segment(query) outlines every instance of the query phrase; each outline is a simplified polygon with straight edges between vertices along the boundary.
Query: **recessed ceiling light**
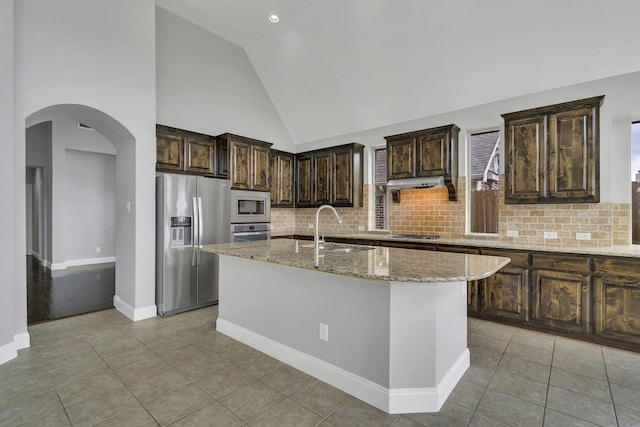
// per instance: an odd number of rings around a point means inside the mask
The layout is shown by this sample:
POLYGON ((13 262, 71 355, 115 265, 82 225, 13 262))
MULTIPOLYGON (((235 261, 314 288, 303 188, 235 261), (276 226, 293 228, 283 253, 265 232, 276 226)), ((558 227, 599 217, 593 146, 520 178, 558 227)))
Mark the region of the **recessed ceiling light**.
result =
POLYGON ((270 14, 268 18, 269 22, 273 23, 274 24, 278 23, 280 20, 279 16, 277 14, 273 13, 271 14, 270 14))

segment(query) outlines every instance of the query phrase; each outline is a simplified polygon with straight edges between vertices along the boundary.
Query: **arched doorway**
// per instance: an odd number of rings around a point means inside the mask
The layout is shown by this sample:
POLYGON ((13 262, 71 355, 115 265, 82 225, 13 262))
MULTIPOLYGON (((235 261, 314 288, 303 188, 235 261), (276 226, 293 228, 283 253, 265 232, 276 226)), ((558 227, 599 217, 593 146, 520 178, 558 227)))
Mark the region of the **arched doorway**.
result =
MULTIPOLYGON (((135 289, 130 289, 133 285, 134 267, 132 251, 135 245, 134 233, 135 225, 134 217, 131 213, 131 205, 135 198, 135 138, 121 123, 106 113, 88 106, 75 104, 59 104, 44 108, 28 116, 25 121, 25 130, 44 123, 69 122, 79 123, 93 129, 113 144, 115 148, 115 189, 113 198, 115 206, 114 212, 115 222, 113 227, 115 256, 118 267, 115 271, 115 295, 130 295, 135 289)), ((43 245, 45 254, 51 264, 53 260, 52 253, 52 230, 46 230, 46 226, 43 234, 51 240, 43 245)), ((118 300, 116 296, 114 303, 118 300)))

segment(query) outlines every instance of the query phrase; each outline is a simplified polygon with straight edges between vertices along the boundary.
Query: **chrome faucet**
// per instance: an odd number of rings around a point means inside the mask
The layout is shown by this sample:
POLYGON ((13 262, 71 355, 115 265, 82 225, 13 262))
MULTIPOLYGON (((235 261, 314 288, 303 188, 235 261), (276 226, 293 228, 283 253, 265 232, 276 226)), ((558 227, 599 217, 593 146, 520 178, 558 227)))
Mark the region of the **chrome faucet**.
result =
POLYGON ((318 268, 320 255, 319 256, 320 243, 325 243, 324 238, 320 240, 319 229, 319 216, 321 209, 328 208, 332 210, 335 216, 338 223, 341 224, 342 220, 337 212, 333 206, 329 205, 322 205, 317 209, 316 214, 315 220, 314 241, 315 268, 318 268))

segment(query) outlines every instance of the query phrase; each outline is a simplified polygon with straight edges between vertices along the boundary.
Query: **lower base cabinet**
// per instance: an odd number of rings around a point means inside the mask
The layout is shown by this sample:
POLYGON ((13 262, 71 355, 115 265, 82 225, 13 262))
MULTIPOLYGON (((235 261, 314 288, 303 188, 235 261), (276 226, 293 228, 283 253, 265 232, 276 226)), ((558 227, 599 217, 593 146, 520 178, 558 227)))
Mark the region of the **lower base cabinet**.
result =
POLYGON ((589 276, 578 273, 551 270, 537 269, 531 273, 531 322, 548 327, 554 330, 561 330, 571 332, 577 332, 590 333, 590 285, 589 276))
POLYGON ((511 267, 506 267, 493 275, 483 280, 481 295, 480 312, 508 319, 528 321, 528 313, 526 301, 528 300, 528 273, 526 269, 511 267))
POLYGON ((640 268, 638 259, 617 259, 595 258, 594 263, 594 276, 593 280, 594 302, 594 333, 598 336, 640 345, 640 268))

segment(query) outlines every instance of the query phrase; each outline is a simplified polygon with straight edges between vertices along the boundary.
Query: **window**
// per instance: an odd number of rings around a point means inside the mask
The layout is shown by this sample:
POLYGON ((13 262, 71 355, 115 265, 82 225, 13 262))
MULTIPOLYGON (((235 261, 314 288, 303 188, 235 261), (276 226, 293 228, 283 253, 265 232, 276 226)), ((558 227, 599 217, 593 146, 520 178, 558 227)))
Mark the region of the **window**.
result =
POLYGON ((375 149, 375 177, 374 184, 375 188, 374 201, 374 229, 388 229, 388 210, 386 184, 387 182, 387 152, 386 148, 375 149))
POLYGON ((471 134, 469 141, 469 181, 470 189, 469 193, 470 225, 469 229, 471 233, 498 233, 499 181, 499 130, 480 133, 471 134))
POLYGON ((632 195, 631 199, 632 209, 632 244, 640 244, 640 122, 635 122, 631 124, 631 145, 632 149, 631 162, 631 185, 632 195))

